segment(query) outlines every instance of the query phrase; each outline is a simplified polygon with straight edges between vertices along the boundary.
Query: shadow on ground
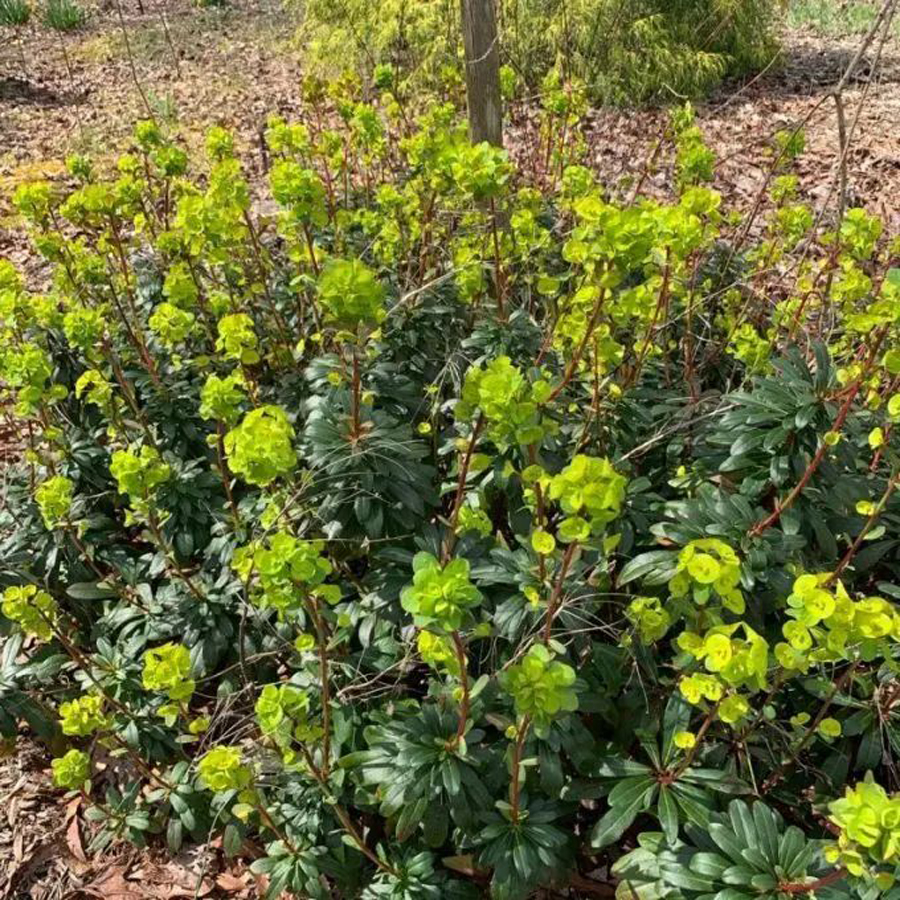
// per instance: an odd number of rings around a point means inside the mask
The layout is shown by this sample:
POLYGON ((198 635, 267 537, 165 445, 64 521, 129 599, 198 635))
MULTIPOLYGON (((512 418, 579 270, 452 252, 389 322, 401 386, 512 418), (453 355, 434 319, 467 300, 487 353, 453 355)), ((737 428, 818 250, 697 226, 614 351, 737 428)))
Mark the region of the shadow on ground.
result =
POLYGON ((24 105, 47 109, 67 106, 79 103, 84 98, 84 93, 75 91, 63 92, 41 85, 33 83, 28 78, 10 77, 0 77, 0 103, 9 103, 13 105, 24 105))

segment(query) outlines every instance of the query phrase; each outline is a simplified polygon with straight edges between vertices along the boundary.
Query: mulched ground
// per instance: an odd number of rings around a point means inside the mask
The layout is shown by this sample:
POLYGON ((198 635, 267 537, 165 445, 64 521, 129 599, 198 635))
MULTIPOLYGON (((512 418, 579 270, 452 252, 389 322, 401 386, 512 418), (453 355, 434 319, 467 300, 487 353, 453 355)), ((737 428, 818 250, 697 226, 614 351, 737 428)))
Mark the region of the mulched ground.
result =
POLYGON ((68 798, 52 786, 49 768, 49 754, 23 736, 0 764, 0 897, 4 900, 89 900, 173 900, 177 898, 231 898, 235 900, 261 897, 265 885, 248 871, 245 863, 227 861, 217 840, 203 847, 192 847, 172 857, 160 845, 141 851, 123 844, 99 853, 89 853, 90 830, 82 818, 82 797, 68 798))
MULTIPOLYGON (((793 130, 812 113, 804 130, 807 145, 794 170, 800 177, 800 194, 819 207, 827 202, 840 157, 836 106, 830 95, 857 51, 860 37, 824 40, 813 35, 797 32, 786 35, 782 65, 745 84, 727 84, 708 101, 697 105, 697 120, 718 158, 714 186, 723 192, 727 206, 744 212, 753 203, 770 170, 773 157, 773 135, 780 130, 793 130)), ((877 48, 873 45, 857 66, 842 95, 848 129, 854 126, 848 156, 848 205, 861 205, 883 217, 887 231, 900 232, 900 205, 896 201, 900 184, 900 145, 891 126, 900 111, 900 46, 893 40, 884 48, 876 70, 873 64, 877 48)), ((594 164, 608 185, 640 176, 655 141, 664 129, 667 114, 659 110, 619 112, 606 110, 593 114, 589 142, 594 164)), ((664 195, 672 188, 669 172, 662 170, 644 184, 650 192, 664 195)))
MULTIPOLYGON (((248 146, 258 146, 260 129, 269 114, 277 112, 290 116, 298 107, 301 70, 293 44, 300 23, 280 0, 238 0, 222 8, 199 9, 187 0, 143 0, 144 14, 138 12, 137 0, 121 0, 125 29, 140 86, 157 119, 176 119, 187 145, 199 144, 207 126, 220 122, 238 130, 248 146)), ((62 36, 41 27, 31 28, 24 37, 25 64, 15 43, 0 28, 0 253, 23 263, 28 253, 8 201, 12 191, 19 183, 37 178, 61 178, 67 153, 88 151, 102 166, 125 147, 135 119, 148 116, 129 64, 123 32, 114 6, 93 10, 86 27, 62 36)))
MULTIPOLYGON (((145 0, 142 15, 135 0, 122 0, 126 30, 142 88, 159 116, 177 116, 187 142, 199 141, 205 127, 217 121, 236 129, 248 148, 258 147, 259 129, 269 112, 289 115, 298 108, 299 57, 294 39, 299 23, 278 0, 235 2, 224 9, 198 10, 185 0, 145 0), (179 60, 176 67, 166 28, 179 60)), ((133 120, 142 115, 142 101, 124 53, 124 40, 114 6, 95 10, 85 28, 63 37, 33 28, 24 37, 24 65, 16 42, 0 33, 0 253, 29 269, 27 245, 7 202, 16 184, 38 177, 60 178, 66 154, 79 149, 109 160, 124 146, 133 120)), ((244 867, 229 865, 214 842, 170 860, 160 848, 142 852, 121 846, 90 857, 85 849, 90 839, 79 801, 69 801, 49 783, 49 753, 23 738, 0 764, 0 898, 140 900, 144 898, 260 896, 258 884, 244 867)), ((838 157, 837 117, 830 94, 857 48, 860 38, 823 40, 805 32, 787 34, 783 63, 747 84, 728 85, 698 109, 699 122, 720 159, 715 182, 729 205, 746 210, 765 180, 772 159, 771 138, 776 130, 792 127, 819 104, 806 129, 806 149, 799 167, 802 194, 819 205, 825 204, 835 176, 838 157)), ((843 94, 849 123, 859 115, 848 163, 850 201, 882 215, 889 230, 900 233, 900 146, 894 129, 900 113, 900 45, 890 43, 874 73, 872 48, 843 94)), ((665 122, 665 113, 604 110, 590 114, 589 147, 600 180, 625 196, 641 173, 665 122)), ((665 196, 671 179, 662 169, 643 183, 647 192, 665 196)), ((511 132, 513 150, 526 124, 511 132)))

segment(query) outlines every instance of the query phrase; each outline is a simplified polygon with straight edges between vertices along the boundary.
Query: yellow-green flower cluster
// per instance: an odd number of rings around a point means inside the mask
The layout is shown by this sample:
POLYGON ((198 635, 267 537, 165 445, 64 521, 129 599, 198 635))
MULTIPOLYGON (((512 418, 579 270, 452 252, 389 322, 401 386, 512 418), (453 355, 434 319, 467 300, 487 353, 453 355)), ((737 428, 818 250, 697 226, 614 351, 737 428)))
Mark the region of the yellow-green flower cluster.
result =
POLYGON ((787 599, 789 621, 781 628, 786 641, 777 644, 774 651, 777 660, 785 669, 807 671, 811 663, 834 661, 848 658, 858 652, 863 658, 872 659, 884 650, 884 641, 900 641, 900 614, 892 604, 880 597, 869 597, 853 601, 840 581, 833 583, 830 573, 804 574, 795 580, 792 592, 787 599))
POLYGON ((198 771, 202 784, 208 789, 214 792, 222 792, 232 790, 243 790, 251 784, 252 776, 249 768, 243 764, 241 748, 233 746, 220 746, 212 749, 201 758, 198 764, 198 771))
POLYGON ((457 678, 461 675, 459 661, 452 642, 448 636, 436 634, 427 630, 423 630, 418 633, 417 644, 418 651, 422 661, 438 672, 445 672, 457 678))
POLYGON ((554 660, 552 653, 543 644, 534 644, 520 662, 509 667, 501 676, 501 685, 512 696, 518 716, 531 716, 537 734, 546 733, 552 720, 561 712, 575 711, 578 707, 578 701, 574 686, 576 675, 574 669, 565 663, 554 660))
POLYGON ((590 533, 599 534, 604 526, 618 515, 624 502, 627 479, 615 470, 609 460, 578 454, 560 473, 551 479, 549 487, 550 500, 558 501, 567 518, 560 525, 559 533, 562 540, 584 539, 590 533))
POLYGON ((485 289, 487 282, 482 254, 480 245, 469 236, 461 236, 454 242, 453 257, 455 272, 455 281, 460 299, 466 303, 471 303, 482 294, 485 289))
POLYGON ((6 589, 3 594, 2 611, 5 617, 18 624, 24 633, 44 641, 48 640, 52 637, 53 629, 59 613, 58 605, 52 596, 33 585, 23 586, 12 586, 6 589))
POLYGON ((173 701, 184 701, 190 698, 195 688, 195 682, 191 675, 191 666, 190 653, 187 647, 180 644, 169 643, 147 650, 143 657, 143 687, 148 690, 163 692, 173 701))
POLYGON ((109 717, 103 713, 104 697, 96 695, 83 695, 82 697, 62 703, 58 711, 63 733, 72 736, 87 736, 96 731, 104 729, 109 726, 109 717))
POLYGON ((769 359, 771 355, 773 344, 771 340, 759 334, 753 324, 745 323, 736 329, 728 345, 729 352, 746 366, 747 371, 752 374, 761 374, 769 368, 769 359))
POLYGON ((285 412, 279 406, 267 405, 253 410, 246 415, 240 424, 226 434, 224 442, 229 465, 232 471, 250 484, 266 486, 280 476, 288 474, 296 467, 297 459, 293 444, 294 430, 285 412))
POLYGON ((184 310, 191 308, 197 303, 199 292, 189 267, 185 262, 175 262, 169 268, 166 274, 163 285, 163 293, 171 305, 184 310))
POLYGON ((359 260, 331 259, 320 274, 318 285, 319 300, 329 322, 335 326, 355 332, 361 326, 374 327, 381 323, 387 314, 384 308, 385 291, 375 272, 359 260))
POLYGON ((499 356, 483 367, 472 367, 467 372, 460 399, 454 412, 457 423, 469 423, 475 418, 477 410, 483 416, 488 436, 501 450, 514 443, 528 445, 540 441, 545 432, 539 411, 539 403, 549 395, 550 389, 548 382, 540 381, 532 385, 507 356, 499 356))
POLYGON ((883 229, 883 224, 877 216, 871 215, 861 208, 851 208, 846 213, 839 229, 839 235, 842 245, 858 260, 868 259, 874 251, 883 229))
POLYGON ((747 686, 756 690, 765 689, 768 654, 768 643, 744 622, 727 625, 713 626, 702 636, 690 631, 683 632, 676 640, 679 648, 703 663, 707 672, 718 675, 727 684, 733 687, 747 686), (744 633, 742 638, 738 636, 739 631, 744 633))
POLYGON ((136 508, 145 507, 158 486, 167 481, 171 475, 171 467, 163 462, 158 452, 152 447, 145 445, 138 450, 131 448, 115 451, 112 455, 110 470, 117 483, 119 493, 127 494, 136 508))
POLYGON ((889 865, 893 868, 900 858, 900 794, 888 795, 884 788, 874 782, 869 774, 866 780, 846 789, 843 797, 829 804, 829 818, 841 830, 836 844, 825 851, 829 861, 845 866, 851 874, 859 876, 867 872, 870 863, 889 865))
POLYGON ((101 372, 95 369, 88 369, 76 380, 75 393, 77 398, 84 398, 86 402, 95 405, 108 415, 115 409, 111 383, 105 378, 101 372))
POLYGON ((484 510, 465 505, 460 510, 456 531, 459 535, 470 531, 476 532, 482 536, 488 536, 493 530, 493 525, 488 515, 484 510))
POLYGON ((109 319, 109 310, 102 306, 90 307, 74 304, 68 310, 63 317, 63 330, 67 340, 70 345, 88 353, 92 352, 103 340, 109 319))
POLYGON ((216 160, 223 160, 233 155, 234 151, 234 135, 228 130, 221 126, 212 126, 207 132, 205 140, 206 151, 211 159, 216 160))
POLYGON ((259 361, 258 340, 251 317, 244 312, 223 316, 218 323, 218 336, 216 342, 216 350, 223 355, 225 359, 232 360, 245 365, 250 365, 259 361))
POLYGON ((274 685, 270 684, 263 688, 255 706, 257 720, 264 735, 271 738, 283 749, 288 749, 294 739, 304 744, 314 740, 322 735, 322 727, 310 718, 310 698, 308 692, 291 684, 274 685))
POLYGON ((724 687, 721 681, 715 676, 701 673, 696 673, 682 679, 679 684, 680 691, 687 701, 693 705, 697 705, 704 699, 711 702, 718 702, 724 696, 724 687))
POLYGON ((163 302, 157 306, 149 318, 148 323, 150 330, 158 336, 163 346, 170 348, 185 341, 192 332, 196 316, 191 312, 180 308, 171 303, 163 302))
POLYGON ((672 622, 671 616, 663 607, 658 597, 636 597, 630 603, 625 611, 626 616, 638 633, 642 641, 648 644, 660 640, 667 632, 672 622))
POLYGON ((292 154, 300 156, 308 152, 310 145, 310 138, 308 129, 302 123, 288 123, 281 116, 273 115, 268 118, 265 139, 270 150, 274 153, 292 154))
POLYGON ((506 152, 485 142, 474 145, 460 144, 455 150, 450 163, 450 171, 456 187, 477 202, 483 202, 497 197, 502 193, 513 172, 506 152))
POLYGON ((416 624, 421 627, 434 625, 449 632, 459 629, 472 608, 481 603, 482 595, 469 578, 470 568, 468 561, 461 558, 455 559, 444 566, 430 553, 420 552, 413 559, 413 582, 401 592, 401 603, 404 609, 413 615, 416 624))
POLYGON ((35 499, 46 527, 51 530, 59 526, 68 516, 71 509, 74 486, 71 480, 60 474, 47 479, 39 485, 35 492, 35 499))
POLYGON ((61 757, 53 759, 51 763, 54 784, 58 787, 71 790, 77 790, 81 789, 90 776, 90 757, 83 751, 76 749, 71 749, 61 757))
POLYGON ((692 540, 679 554, 675 573, 668 583, 669 592, 675 598, 691 597, 695 604, 706 607, 717 596, 726 610, 741 616, 745 609, 744 597, 739 588, 741 573, 740 560, 736 552, 723 541, 713 538, 692 540))
POLYGON ((714 626, 702 635, 687 630, 675 641, 680 649, 703 664, 707 673, 695 673, 680 682, 681 693, 691 704, 697 704, 703 699, 719 703, 718 717, 731 726, 741 721, 751 710, 746 698, 735 692, 725 695, 727 690, 744 688, 754 692, 765 688, 768 662, 768 643, 744 622, 728 625, 714 626))
POLYGON ((247 398, 244 391, 245 379, 241 371, 236 371, 222 378, 214 374, 209 375, 201 390, 201 402, 199 412, 203 419, 220 421, 230 425, 239 419, 241 403, 247 398))
POLYGON ((17 402, 16 413, 22 416, 27 416, 34 412, 42 402, 50 403, 65 396, 67 392, 64 385, 48 385, 53 369, 53 364, 49 354, 44 348, 34 343, 26 342, 11 346, 0 352, 0 378, 9 388, 14 390, 17 402))
POLYGON ((718 717, 727 724, 731 725, 735 725, 741 722, 747 715, 750 711, 750 706, 747 700, 742 696, 738 694, 731 694, 723 699, 720 703, 718 709, 718 717))
POLYGON ((255 572, 258 577, 260 590, 252 600, 261 607, 277 609, 280 615, 301 608, 305 597, 311 593, 329 603, 336 603, 340 598, 340 588, 322 583, 332 571, 332 564, 322 554, 325 544, 321 541, 303 541, 286 532, 276 532, 263 543, 254 543, 238 549, 233 557, 232 566, 245 581, 251 578, 255 572))
POLYGON ((272 195, 279 204, 286 208, 284 218, 288 224, 295 222, 320 226, 326 224, 327 216, 324 185, 315 171, 292 160, 279 160, 273 164, 269 174, 269 179, 272 195))

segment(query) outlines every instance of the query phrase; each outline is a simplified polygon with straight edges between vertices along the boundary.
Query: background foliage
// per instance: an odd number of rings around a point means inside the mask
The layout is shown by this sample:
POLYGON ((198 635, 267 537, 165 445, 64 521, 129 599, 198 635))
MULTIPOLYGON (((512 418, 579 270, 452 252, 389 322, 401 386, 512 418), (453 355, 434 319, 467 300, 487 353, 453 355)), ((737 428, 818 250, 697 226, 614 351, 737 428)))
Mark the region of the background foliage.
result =
MULTIPOLYGON (((660 100, 667 102, 701 94, 726 77, 769 66, 778 54, 774 27, 783 7, 779 0, 630 0, 501 0, 498 5, 502 58, 512 77, 533 92, 550 71, 557 68, 566 76, 583 79, 592 100, 619 104, 660 100)), ((309 43, 310 62, 328 75, 346 66, 348 51, 355 53, 360 71, 370 71, 373 65, 390 64, 404 71, 412 84, 447 90, 457 78, 461 55, 459 3, 448 0, 391 0, 375 5, 357 0, 313 0, 305 5, 305 22, 300 35, 309 43)))

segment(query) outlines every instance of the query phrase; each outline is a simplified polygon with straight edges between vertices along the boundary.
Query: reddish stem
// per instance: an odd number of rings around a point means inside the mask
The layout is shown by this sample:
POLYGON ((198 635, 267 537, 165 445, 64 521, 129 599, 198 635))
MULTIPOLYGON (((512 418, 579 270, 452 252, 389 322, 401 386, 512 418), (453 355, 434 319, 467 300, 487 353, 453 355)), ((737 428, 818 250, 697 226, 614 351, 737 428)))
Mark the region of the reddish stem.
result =
MULTIPOLYGON (((748 537, 758 537, 778 521, 785 510, 789 508, 802 492, 821 464, 828 450, 828 444, 823 440, 799 481, 787 496, 773 511, 769 516, 759 522, 749 530, 748 537)), ((875 360, 887 328, 883 327, 877 335, 862 373, 851 386, 830 430, 832 432, 840 432, 851 410, 853 402, 862 386, 875 360)))
POLYGON ((606 294, 605 289, 601 288, 598 298, 584 334, 568 366, 561 382, 551 393, 544 403, 548 404, 553 401, 571 381, 575 374, 578 365, 583 356, 587 343, 590 339, 596 327, 606 294))
POLYGON ((465 453, 460 465, 456 492, 449 520, 449 527, 447 536, 445 540, 442 555, 442 559, 444 563, 448 561, 456 540, 456 528, 461 509, 465 496, 466 481, 477 442, 484 424, 484 416, 480 415, 476 422, 465 453))
POLYGON ((843 879, 847 875, 847 871, 844 867, 833 871, 827 875, 812 882, 806 883, 800 882, 779 884, 778 891, 790 894, 809 893, 818 890, 843 879))
POLYGON ((564 582, 578 544, 574 541, 568 545, 563 557, 557 581, 548 604, 544 628, 543 642, 549 644, 552 634, 552 627, 562 593, 564 582))
POLYGON ((853 543, 848 549, 825 584, 829 585, 837 580, 843 571, 854 558, 867 534, 883 511, 887 502, 897 487, 900 473, 892 476, 883 494, 865 523, 853 543))

